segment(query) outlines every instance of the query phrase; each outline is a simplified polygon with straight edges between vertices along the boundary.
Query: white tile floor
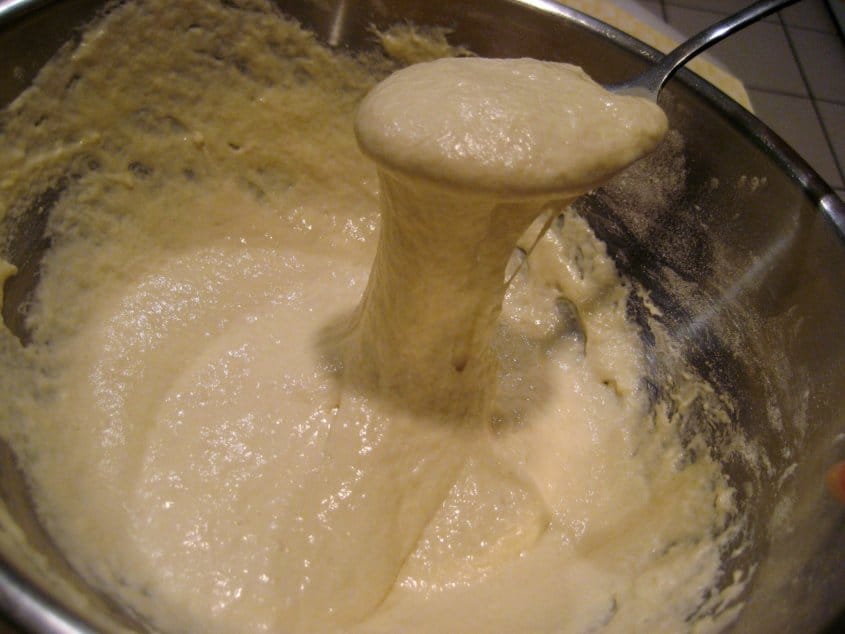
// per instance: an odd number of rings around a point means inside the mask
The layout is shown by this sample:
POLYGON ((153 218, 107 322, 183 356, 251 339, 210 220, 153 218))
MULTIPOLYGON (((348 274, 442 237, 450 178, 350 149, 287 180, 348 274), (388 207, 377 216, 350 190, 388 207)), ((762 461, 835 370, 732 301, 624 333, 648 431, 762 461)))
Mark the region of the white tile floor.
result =
MULTIPOLYGON (((803 0, 713 47, 710 55, 739 77, 747 86, 757 115, 801 154, 841 197, 845 198, 845 42, 828 3, 843 5, 843 0, 803 0)), ((751 0, 639 0, 639 4, 683 34, 692 35, 724 16, 749 4, 751 0)))

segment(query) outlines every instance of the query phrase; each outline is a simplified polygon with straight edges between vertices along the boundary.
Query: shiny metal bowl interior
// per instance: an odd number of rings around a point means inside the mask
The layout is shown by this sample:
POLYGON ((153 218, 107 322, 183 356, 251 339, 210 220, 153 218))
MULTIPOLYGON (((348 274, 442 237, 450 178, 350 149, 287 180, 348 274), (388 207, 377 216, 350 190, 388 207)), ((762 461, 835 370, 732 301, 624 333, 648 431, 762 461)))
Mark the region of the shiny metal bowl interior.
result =
MULTIPOLYGON (((677 188, 663 196, 620 195, 621 189, 603 188, 579 202, 625 274, 648 290, 664 324, 689 363, 735 401, 732 424, 759 443, 772 465, 742 500, 752 520, 753 547, 735 557, 733 565, 756 563, 756 574, 733 632, 824 631, 845 608, 845 512, 824 493, 823 478, 826 467, 845 456, 845 281, 845 205, 793 151, 741 107, 690 74, 682 71, 666 90, 661 102, 684 141, 676 150, 685 168, 677 188), (787 513, 786 521, 772 521, 776 513, 787 513), (779 431, 774 416, 784 421, 779 431)), ((282 10, 315 31, 328 45, 356 49, 374 46, 370 28, 405 22, 448 27, 450 41, 482 55, 498 57, 528 56, 580 64, 601 83, 616 82, 637 75, 656 52, 595 20, 545 0, 320 0, 277 0, 282 10)), ((0 548, 0 604, 8 621, 36 631, 74 632, 134 626, 131 617, 88 589, 63 560, 38 525, 10 451, 0 445, 0 494, 11 516, 43 558, 44 566, 35 566, 7 547, 0 548), (45 581, 43 567, 59 574, 87 598, 70 606, 45 581)), ((0 106, 6 105, 30 83, 41 66, 107 4, 100 0, 0 0, 0 106)), ((60 184, 55 184, 12 229, 2 256, 17 265, 21 272, 6 283, 3 316, 9 329, 26 339, 20 310, 37 284, 40 255, 49 245, 42 232, 60 184)), ((726 469, 739 490, 750 474, 725 454, 726 469)))

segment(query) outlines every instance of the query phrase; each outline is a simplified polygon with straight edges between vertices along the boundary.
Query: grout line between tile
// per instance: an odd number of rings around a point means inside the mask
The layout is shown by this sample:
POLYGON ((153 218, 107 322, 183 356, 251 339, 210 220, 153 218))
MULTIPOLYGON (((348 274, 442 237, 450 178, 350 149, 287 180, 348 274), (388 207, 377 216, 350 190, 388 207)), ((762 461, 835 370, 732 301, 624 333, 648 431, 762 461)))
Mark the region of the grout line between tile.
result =
POLYGON ((742 80, 745 87, 754 91, 777 95, 803 99, 807 100, 836 105, 845 106, 845 100, 833 99, 826 97, 813 97, 806 94, 801 94, 777 89, 766 86, 755 85, 754 83, 742 80))
POLYGON ((837 154, 831 139, 831 135, 826 126, 817 103, 816 98, 810 85, 800 58, 799 57, 790 31, 786 26, 784 19, 780 14, 776 15, 783 28, 787 41, 803 82, 808 93, 813 110, 820 124, 827 145, 839 175, 840 181, 845 183, 845 172, 837 154))
MULTIPOLYGON (((803 99, 810 100, 811 98, 806 94, 797 93, 778 89, 774 89, 769 86, 760 86, 746 80, 741 80, 746 88, 760 92, 803 99)), ((834 101, 833 103, 839 103, 834 101)))
POLYGON ((820 98, 814 98, 814 100, 821 103, 845 106, 845 100, 840 100, 828 98, 827 97, 823 98, 819 97, 820 98))
POLYGON ((782 23, 785 28, 793 30, 797 30, 828 35, 838 35, 838 33, 832 33, 831 31, 817 28, 787 23, 781 20, 782 23))

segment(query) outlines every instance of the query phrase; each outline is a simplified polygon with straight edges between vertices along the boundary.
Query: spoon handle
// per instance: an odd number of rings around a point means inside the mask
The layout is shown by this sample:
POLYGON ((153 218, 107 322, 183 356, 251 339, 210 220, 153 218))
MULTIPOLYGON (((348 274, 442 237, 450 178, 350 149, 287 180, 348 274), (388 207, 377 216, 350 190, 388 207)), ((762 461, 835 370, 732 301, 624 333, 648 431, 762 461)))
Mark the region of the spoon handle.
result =
POLYGON ((683 43, 662 58, 646 72, 631 81, 611 87, 614 92, 649 97, 656 101, 660 89, 676 71, 690 59, 740 29, 800 0, 761 0, 707 28, 683 43))

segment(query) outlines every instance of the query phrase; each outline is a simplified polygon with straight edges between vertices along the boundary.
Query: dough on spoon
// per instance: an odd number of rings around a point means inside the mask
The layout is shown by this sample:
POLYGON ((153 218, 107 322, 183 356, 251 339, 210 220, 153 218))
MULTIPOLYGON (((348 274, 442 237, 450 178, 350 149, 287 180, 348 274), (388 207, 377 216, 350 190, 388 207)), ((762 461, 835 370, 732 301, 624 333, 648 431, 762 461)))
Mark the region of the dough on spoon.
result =
POLYGON ((580 194, 600 183, 653 149, 666 133, 667 119, 660 107, 645 99, 621 96, 607 91, 578 67, 568 64, 527 59, 462 58, 449 58, 411 66, 392 75, 368 94, 357 113, 356 130, 363 150, 386 168, 426 177, 436 182, 505 195, 580 194))

